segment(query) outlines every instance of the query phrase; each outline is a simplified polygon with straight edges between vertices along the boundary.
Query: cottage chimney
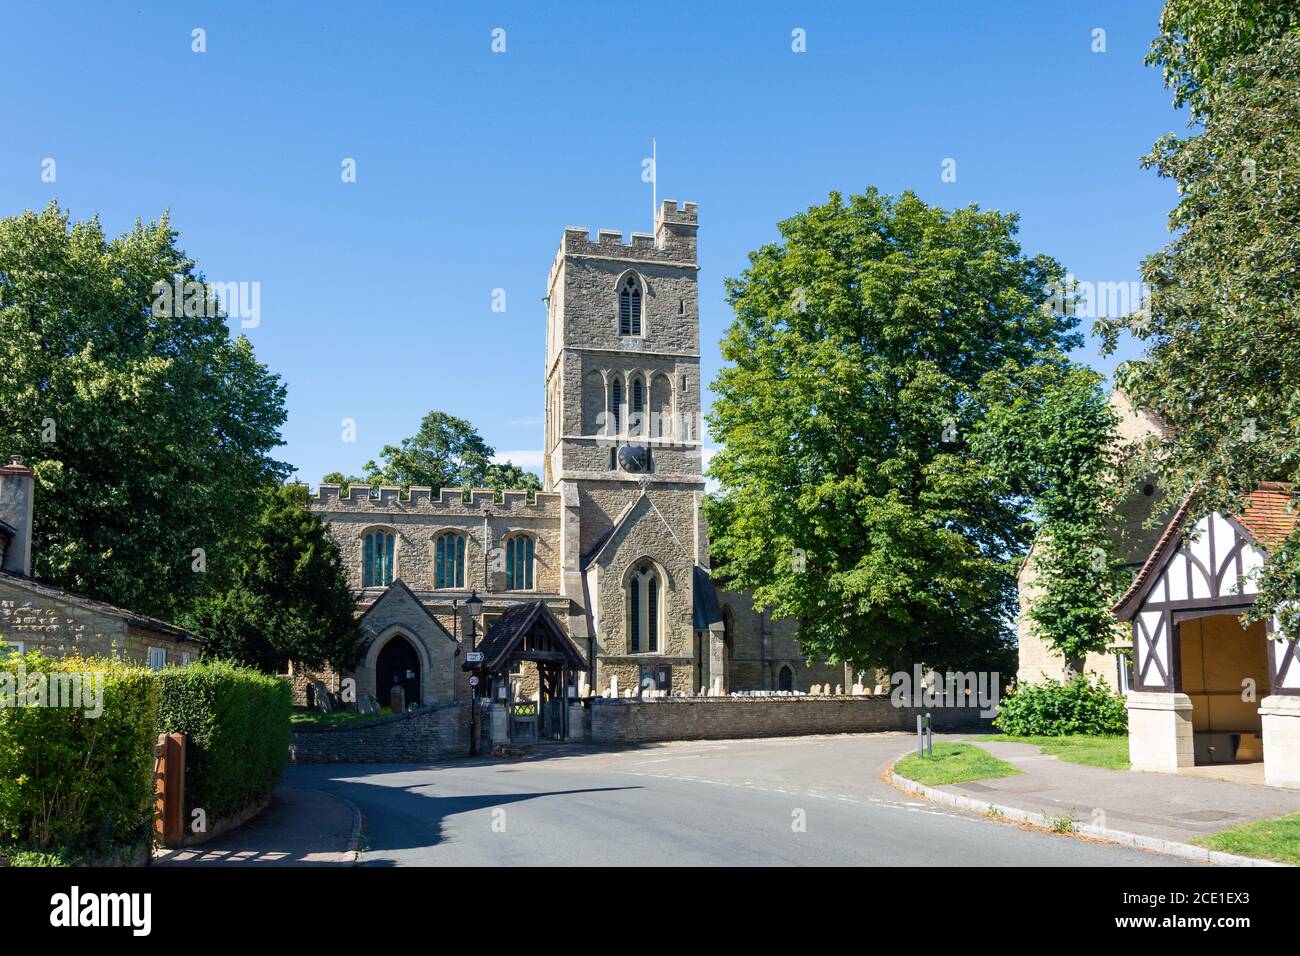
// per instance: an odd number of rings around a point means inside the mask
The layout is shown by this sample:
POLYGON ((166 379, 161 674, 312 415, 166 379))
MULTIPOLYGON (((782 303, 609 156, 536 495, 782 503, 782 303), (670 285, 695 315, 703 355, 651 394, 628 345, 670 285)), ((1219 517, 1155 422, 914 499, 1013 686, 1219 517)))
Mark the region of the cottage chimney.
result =
POLYGON ((34 496, 34 475, 30 468, 25 466, 21 457, 14 456, 9 464, 0 467, 0 571, 30 577, 32 561, 31 546, 34 496))

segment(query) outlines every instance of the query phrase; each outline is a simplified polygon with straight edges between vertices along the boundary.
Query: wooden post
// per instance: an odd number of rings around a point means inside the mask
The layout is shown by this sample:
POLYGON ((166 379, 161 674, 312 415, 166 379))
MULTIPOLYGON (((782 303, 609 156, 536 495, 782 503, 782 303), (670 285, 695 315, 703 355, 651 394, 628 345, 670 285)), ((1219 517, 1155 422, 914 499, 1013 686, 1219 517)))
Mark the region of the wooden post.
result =
POLYGON ((167 848, 178 848, 182 845, 185 831, 184 818, 185 736, 178 733, 159 735, 155 747, 155 836, 167 848))

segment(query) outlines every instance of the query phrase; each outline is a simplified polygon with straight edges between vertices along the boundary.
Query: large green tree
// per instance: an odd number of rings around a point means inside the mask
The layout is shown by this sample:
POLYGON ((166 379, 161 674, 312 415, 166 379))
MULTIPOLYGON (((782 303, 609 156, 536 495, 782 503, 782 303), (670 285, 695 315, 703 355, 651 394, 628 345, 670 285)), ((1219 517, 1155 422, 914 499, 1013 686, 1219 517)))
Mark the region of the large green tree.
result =
POLYGON ((1034 525, 1032 579, 1039 590, 1028 613, 1034 629, 1078 671, 1086 654, 1103 650, 1114 638, 1115 620, 1110 608, 1125 581, 1113 550, 1118 537, 1116 506, 1122 463, 1116 433, 1118 418, 1109 404, 1102 375, 1083 365, 1043 365, 1028 369, 998 371, 983 384, 994 397, 972 440, 972 449, 988 466, 991 476, 1006 483, 1007 492, 1027 502, 1034 525))
POLYGON ((437 410, 425 414, 415 435, 402 440, 399 445, 384 445, 377 462, 372 459, 365 464, 362 476, 344 476, 340 471, 325 475, 324 481, 344 485, 365 484, 373 488, 385 485, 409 489, 412 485, 434 488, 491 488, 501 490, 540 490, 540 479, 510 462, 493 463, 494 448, 487 443, 469 421, 437 410))
MULTIPOLYGON (((1111 348, 1124 328, 1131 328, 1147 345, 1142 359, 1122 366, 1117 377, 1136 403, 1156 411, 1170 427, 1166 439, 1151 442, 1136 466, 1158 473, 1172 502, 1191 499, 1198 510, 1237 509, 1259 480, 1300 480, 1300 274, 1295 267, 1300 246, 1300 15, 1296 3, 1175 0, 1167 5, 1150 60, 1162 66, 1178 100, 1191 106, 1192 135, 1163 137, 1143 162, 1178 184, 1180 199, 1170 215, 1171 243, 1143 263, 1143 276, 1150 286, 1149 306, 1139 322, 1100 324, 1111 348)), ((1266 568, 1264 594, 1254 609, 1258 616, 1278 611, 1290 636, 1300 635, 1300 617, 1294 601, 1300 591, 1299 537, 1276 551, 1266 568)))
POLYGON ((168 617, 190 606, 198 595, 230 578, 259 488, 282 479, 288 468, 270 456, 285 418, 283 385, 256 360, 247 338, 232 339, 220 310, 193 303, 191 308, 159 308, 155 284, 203 280, 194 263, 179 248, 166 216, 110 239, 97 219, 75 222, 53 202, 44 210, 0 219, 0 453, 25 455, 37 475, 34 545, 36 575, 47 582, 140 611, 168 617))
POLYGON ((721 489, 706 505, 713 552, 734 584, 753 589, 757 604, 798 620, 804 650, 861 666, 908 667, 917 662, 940 667, 1005 666, 1011 642, 1016 560, 1029 540, 1024 503, 993 478, 966 440, 983 419, 992 396, 985 384, 992 373, 1064 364, 1063 352, 1078 344, 1074 319, 1048 306, 1048 286, 1062 282, 1062 268, 1050 258, 1024 256, 1015 238, 1017 217, 973 207, 950 211, 927 205, 910 192, 893 199, 873 189, 845 201, 840 195, 778 224, 782 239, 750 253, 748 269, 726 285, 735 317, 721 345, 726 364, 714 383, 716 398, 709 420, 720 447, 709 468, 721 489))
POLYGON ((317 668, 328 661, 345 670, 354 666, 363 635, 354 614, 355 604, 337 546, 320 514, 308 510, 306 487, 298 485, 265 488, 247 546, 240 550, 231 587, 201 599, 187 622, 209 639, 208 655, 235 660, 273 673, 282 672, 290 660, 317 668))

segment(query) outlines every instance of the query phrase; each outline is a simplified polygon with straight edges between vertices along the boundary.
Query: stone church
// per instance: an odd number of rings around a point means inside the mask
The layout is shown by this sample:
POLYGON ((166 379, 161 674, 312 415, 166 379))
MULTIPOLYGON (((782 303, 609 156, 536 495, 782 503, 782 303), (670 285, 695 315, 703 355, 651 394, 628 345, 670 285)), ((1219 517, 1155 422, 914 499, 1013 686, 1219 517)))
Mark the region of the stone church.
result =
MULTIPOLYGON (((645 688, 672 694, 848 687, 844 667, 806 661, 796 638, 796 623, 756 611, 748 595, 719 588, 710 570, 707 530, 703 520, 702 425, 696 204, 666 200, 657 214, 654 234, 600 230, 594 240, 586 228, 566 227, 547 279, 544 393, 544 490, 536 493, 451 489, 350 488, 321 484, 310 505, 328 519, 350 575, 367 641, 355 674, 358 697, 370 693, 386 704, 392 685, 402 684, 407 701, 426 704, 465 698, 469 694, 463 663, 470 638, 464 604, 473 591, 484 603, 477 638, 512 606, 541 601, 563 627, 591 668, 579 682, 596 695, 645 688)), ((325 678, 336 689, 338 674, 325 678)))

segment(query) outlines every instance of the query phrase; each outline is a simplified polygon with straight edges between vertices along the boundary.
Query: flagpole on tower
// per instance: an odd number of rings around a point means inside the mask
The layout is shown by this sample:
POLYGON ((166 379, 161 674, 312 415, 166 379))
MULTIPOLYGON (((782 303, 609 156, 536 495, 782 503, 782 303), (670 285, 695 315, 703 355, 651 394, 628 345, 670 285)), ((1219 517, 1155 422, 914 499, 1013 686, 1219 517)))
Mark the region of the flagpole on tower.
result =
POLYGON ((655 235, 656 232, 657 216, 657 143, 656 138, 652 137, 652 164, 651 168, 652 174, 652 221, 651 234, 655 235))

